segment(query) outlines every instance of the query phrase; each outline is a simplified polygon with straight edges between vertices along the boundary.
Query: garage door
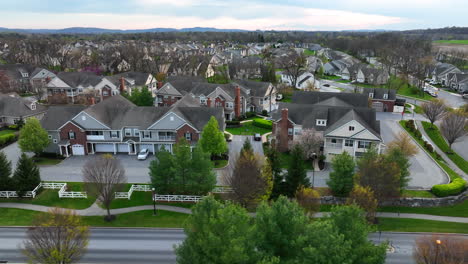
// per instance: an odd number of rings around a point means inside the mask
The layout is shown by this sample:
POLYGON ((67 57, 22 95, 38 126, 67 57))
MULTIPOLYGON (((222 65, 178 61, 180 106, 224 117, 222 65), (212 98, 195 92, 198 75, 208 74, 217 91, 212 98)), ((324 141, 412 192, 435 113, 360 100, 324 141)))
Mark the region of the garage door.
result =
POLYGON ((100 152, 113 153, 114 151, 114 145, 112 144, 95 144, 95 152, 100 152))
POLYGON ((140 143, 139 148, 138 150, 140 151, 144 149, 148 149, 152 154, 153 150, 153 145, 151 144, 141 144, 140 143))
POLYGON ((118 144, 117 147, 117 152, 124 152, 128 153, 129 149, 128 148, 128 144, 126 143, 124 144, 118 144))
POLYGON ((85 155, 84 147, 83 145, 75 144, 76 145, 72 145, 72 151, 73 155, 85 155))
POLYGON ((378 112, 383 112, 383 103, 381 102, 373 102, 372 104, 372 108, 373 108, 378 112))

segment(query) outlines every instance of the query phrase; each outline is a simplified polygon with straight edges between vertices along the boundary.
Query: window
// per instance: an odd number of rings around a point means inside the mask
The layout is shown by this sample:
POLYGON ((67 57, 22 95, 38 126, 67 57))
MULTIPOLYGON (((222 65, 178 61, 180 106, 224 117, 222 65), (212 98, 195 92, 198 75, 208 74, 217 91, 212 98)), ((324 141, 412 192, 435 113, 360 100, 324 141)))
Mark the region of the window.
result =
POLYGON ((374 94, 373 93, 369 93, 369 98, 373 98, 374 96, 374 94))
POLYGON ((75 132, 71 131, 67 134, 69 135, 69 139, 75 139, 75 132))
POLYGON ((95 136, 101 136, 103 135, 103 131, 86 131, 86 135, 95 136))
POLYGON ((52 139, 52 135, 48 135, 48 138, 51 139, 52 139))
POLYGON ((140 135, 139 129, 135 129, 133 130, 134 136, 139 137, 140 135))
POLYGON ((203 105, 206 105, 207 104, 207 100, 205 99, 200 99, 200 103, 203 105))
POLYGON ((288 128, 288 135, 293 135, 293 128, 288 128))
POLYGON ((337 142, 337 141, 334 137, 332 140, 331 138, 331 143, 332 143, 336 144, 337 142))
POLYGON ((37 104, 33 103, 31 105, 31 110, 36 110, 36 105, 37 104))
POLYGON ((298 129, 294 129, 294 135, 301 135, 302 133, 302 131, 299 127, 298 129))
POLYGON ((388 94, 384 94, 383 97, 383 99, 388 99, 388 94))
POLYGON ((231 102, 227 102, 226 105, 227 108, 231 108, 232 110, 233 106, 233 103, 231 102))
POLYGON ((174 121, 174 117, 172 116, 170 116, 170 121, 174 121))
POLYGON ((348 147, 353 147, 354 145, 354 140, 345 140, 345 146, 348 147))
POLYGON ((57 139, 53 139, 53 143, 57 143, 58 142, 57 139))
POLYGON ((353 126, 349 126, 349 131, 354 131, 355 129, 355 127, 353 126))
POLYGON ((264 102, 263 98, 261 99, 259 99, 259 104, 262 105, 264 104, 264 102))
POLYGON ((84 115, 82 115, 81 118, 84 122, 86 120, 86 116, 84 115))
POLYGON ((132 134, 132 130, 130 129, 126 129, 124 130, 125 132, 125 136, 131 136, 132 134))
POLYGON ((166 95, 164 95, 164 99, 168 99, 168 96, 166 95))
POLYGON ((111 134, 111 138, 119 138, 119 131, 111 131, 110 134, 111 134))
POLYGON ((189 141, 193 140, 192 139, 192 134, 190 132, 186 132, 188 133, 185 133, 185 139, 189 141))
POLYGON ((143 131, 143 137, 146 138, 151 138, 151 132, 149 131, 143 131))
POLYGON ((371 142, 367 141, 359 141, 358 144, 358 148, 359 148, 363 149, 361 148, 369 149, 371 146, 371 142))
POLYGON ((326 124, 327 120, 319 119, 316 120, 316 125, 319 126, 326 126, 326 124))
POLYGON ((107 90, 105 90, 102 92, 103 96, 108 96, 109 94, 107 90))

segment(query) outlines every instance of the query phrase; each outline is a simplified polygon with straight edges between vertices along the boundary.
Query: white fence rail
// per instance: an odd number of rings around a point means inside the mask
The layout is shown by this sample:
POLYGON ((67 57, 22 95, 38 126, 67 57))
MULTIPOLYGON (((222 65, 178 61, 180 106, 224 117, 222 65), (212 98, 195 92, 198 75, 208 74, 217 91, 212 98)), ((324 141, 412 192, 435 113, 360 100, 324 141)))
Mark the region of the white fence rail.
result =
POLYGON ((212 193, 233 193, 233 189, 231 187, 225 186, 216 186, 212 191, 212 193))
POLYGON ((67 186, 65 183, 60 189, 58 193, 60 199, 61 198, 87 198, 87 193, 85 192, 66 192, 67 186))
MULTIPOLYGON (((17 191, 0 191, 0 198, 17 198, 19 197, 17 193, 17 191)), ((41 188, 42 183, 39 184, 39 185, 34 188, 34 190, 30 191, 28 191, 21 197, 26 198, 35 198, 39 189, 41 188)))
POLYGON ((115 198, 118 199, 131 199, 131 196, 134 191, 142 191, 146 192, 151 191, 151 186, 149 185, 137 185, 135 184, 131 186, 129 191, 127 192, 115 192, 115 198))
POLYGON ((203 196, 199 196, 181 195, 155 195, 154 198, 155 201, 177 202, 199 202, 202 198, 203 200, 203 196))

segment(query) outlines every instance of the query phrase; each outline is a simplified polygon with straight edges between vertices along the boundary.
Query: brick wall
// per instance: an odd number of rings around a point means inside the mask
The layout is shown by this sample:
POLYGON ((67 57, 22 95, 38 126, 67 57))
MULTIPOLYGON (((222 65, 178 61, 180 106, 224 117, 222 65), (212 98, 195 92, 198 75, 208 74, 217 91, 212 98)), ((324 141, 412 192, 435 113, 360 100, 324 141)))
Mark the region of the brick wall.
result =
POLYGON ((80 129, 80 128, 75 125, 71 123, 67 123, 60 131, 60 138, 66 140, 64 139, 69 139, 69 134, 67 134, 71 131, 75 132, 75 139, 70 139, 70 145, 73 145, 78 144, 83 145, 85 150, 85 154, 88 154, 87 148, 87 144, 86 133, 80 129))
POLYGON ((198 142, 199 138, 199 135, 196 130, 189 126, 189 125, 186 124, 180 128, 176 131, 176 141, 177 143, 180 139, 181 138, 185 138, 185 133, 191 133, 192 135, 192 140, 188 142, 190 143, 194 143, 198 142))

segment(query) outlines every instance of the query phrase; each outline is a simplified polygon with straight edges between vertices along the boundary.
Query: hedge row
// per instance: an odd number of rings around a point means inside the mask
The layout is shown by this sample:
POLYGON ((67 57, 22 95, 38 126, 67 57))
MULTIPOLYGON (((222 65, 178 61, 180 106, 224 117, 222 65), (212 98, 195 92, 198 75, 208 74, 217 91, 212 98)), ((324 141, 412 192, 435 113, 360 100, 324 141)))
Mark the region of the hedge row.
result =
POLYGON ((253 126, 254 126, 267 129, 272 129, 272 122, 269 120, 260 119, 256 119, 254 120, 253 121, 253 126))
POLYGON ((14 134, 8 134, 0 136, 0 147, 1 147, 8 144, 13 142, 17 140, 17 136, 14 134))
POLYGON ((240 125, 240 121, 226 121, 226 127, 239 127, 240 125))
POLYGON ((466 182, 463 178, 457 178, 452 181, 452 182, 448 184, 444 184, 434 185, 431 190, 432 193, 439 197, 443 197, 448 196, 457 195, 466 189, 466 182))

